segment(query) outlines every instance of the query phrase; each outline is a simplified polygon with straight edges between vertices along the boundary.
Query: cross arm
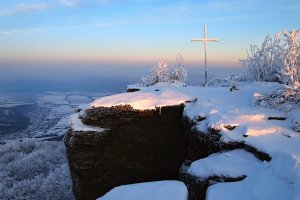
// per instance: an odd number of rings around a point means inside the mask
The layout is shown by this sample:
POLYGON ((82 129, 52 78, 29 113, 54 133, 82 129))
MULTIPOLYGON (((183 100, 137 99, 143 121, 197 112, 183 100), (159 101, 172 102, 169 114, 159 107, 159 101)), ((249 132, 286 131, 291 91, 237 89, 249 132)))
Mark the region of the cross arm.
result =
POLYGON ((219 42, 219 39, 213 39, 215 38, 211 39, 206 39, 206 41, 217 42, 219 42))
POLYGON ((210 39, 204 38, 206 39, 191 39, 191 41, 204 41, 215 42, 219 42, 219 39, 210 39))

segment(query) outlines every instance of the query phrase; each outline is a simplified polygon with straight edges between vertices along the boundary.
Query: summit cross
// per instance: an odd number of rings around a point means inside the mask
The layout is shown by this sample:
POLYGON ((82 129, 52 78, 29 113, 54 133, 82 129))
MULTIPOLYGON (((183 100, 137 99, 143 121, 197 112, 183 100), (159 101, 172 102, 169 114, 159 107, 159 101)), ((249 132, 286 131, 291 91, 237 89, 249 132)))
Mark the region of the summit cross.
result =
POLYGON ((205 24, 204 26, 204 38, 200 39, 193 39, 190 41, 195 42, 204 42, 205 58, 205 88, 207 85, 207 42, 219 42, 219 39, 214 39, 214 38, 212 39, 206 38, 207 32, 207 28, 205 24))

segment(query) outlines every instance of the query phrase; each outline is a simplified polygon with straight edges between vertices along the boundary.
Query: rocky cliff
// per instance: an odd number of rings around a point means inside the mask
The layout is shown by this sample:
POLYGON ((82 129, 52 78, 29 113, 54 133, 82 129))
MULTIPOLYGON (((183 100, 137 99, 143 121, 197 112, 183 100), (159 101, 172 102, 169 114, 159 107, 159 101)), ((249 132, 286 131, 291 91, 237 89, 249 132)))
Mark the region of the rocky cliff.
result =
POLYGON ((206 190, 211 185, 221 182, 241 181, 247 176, 242 174, 240 177, 221 176, 216 176, 203 178, 194 176, 187 171, 193 161, 206 157, 214 153, 236 149, 244 149, 252 153, 259 159, 268 161, 271 159, 268 154, 259 151, 243 143, 224 143, 220 141, 220 135, 218 130, 210 129, 205 133, 201 133, 194 128, 195 124, 205 119, 200 117, 193 121, 183 114, 184 105, 182 105, 166 106, 148 110, 140 110, 134 109, 129 105, 123 105, 108 107, 102 107, 92 108, 82 111, 73 117, 73 121, 64 139, 67 148, 67 152, 73 183, 73 189, 76 199, 94 199, 103 195, 114 187, 126 184, 162 180, 180 180, 186 184, 189 190, 189 200, 196 200, 205 199, 206 190), (83 123, 81 128, 78 128, 78 121, 83 123))
POLYGON ((184 105, 165 106, 156 109, 144 110, 137 110, 128 105, 107 107, 90 108, 83 112, 81 116, 81 121, 87 125, 91 125, 105 128, 102 130, 87 129, 79 130, 71 126, 64 139, 65 144, 67 148, 67 155, 69 162, 73 183, 73 189, 76 199, 94 199, 103 195, 111 189, 117 186, 132 183, 161 180, 177 180, 180 167, 186 156, 186 140, 183 133, 181 122, 184 105))
MULTIPOLYGON (((94 199, 103 195, 114 187, 126 184, 170 179, 179 180, 185 183, 189 191, 189 200, 212 199, 220 199, 220 193, 235 198, 241 191, 249 196, 256 195, 274 195, 265 189, 272 183, 262 175, 267 173, 271 180, 276 180, 278 185, 285 187, 286 182, 275 178, 285 175, 286 171, 280 170, 273 173, 278 166, 293 169, 294 165, 289 166, 277 160, 282 157, 292 160, 297 153, 297 149, 292 145, 297 144, 298 136, 284 125, 283 114, 279 112, 254 107, 250 102, 254 93, 259 87, 253 86, 244 88, 235 93, 231 93, 225 88, 176 87, 168 88, 155 86, 140 89, 140 91, 121 94, 102 98, 91 104, 89 108, 71 117, 71 123, 70 128, 64 138, 73 182, 73 190, 77 199, 94 199), (261 182, 260 188, 263 193, 255 193, 253 184, 258 178, 261 182), (277 152, 282 152, 282 144, 291 144, 292 149, 285 145, 285 153, 278 156, 277 152), (233 184, 225 183, 226 187, 238 188, 229 190, 223 190, 224 182, 238 182, 233 184)), ((293 176, 288 177, 293 182, 293 176)), ((294 174, 299 172, 295 169, 294 174)))
MULTIPOLYGON (((210 128, 204 132, 197 130, 195 126, 199 123, 206 120, 206 117, 199 116, 195 120, 191 120, 188 116, 183 116, 182 121, 183 130, 188 143, 187 148, 187 156, 185 161, 182 165, 179 171, 179 180, 185 183, 188 188, 189 192, 189 200, 201 200, 206 198, 206 194, 208 187, 217 183, 232 182, 240 181, 246 178, 248 174, 241 174, 238 176, 229 176, 221 174, 220 175, 208 176, 200 177, 202 176, 196 176, 190 173, 189 169, 193 161, 204 158, 219 152, 228 152, 237 149, 241 149, 246 151, 255 156, 258 160, 265 161, 270 161, 271 157, 267 154, 253 147, 242 142, 234 142, 226 143, 221 140, 220 130, 216 129, 210 128)), ((236 127, 227 125, 229 126, 226 127, 232 130, 236 127)), ((209 166, 205 166, 203 167, 209 168, 209 166)))

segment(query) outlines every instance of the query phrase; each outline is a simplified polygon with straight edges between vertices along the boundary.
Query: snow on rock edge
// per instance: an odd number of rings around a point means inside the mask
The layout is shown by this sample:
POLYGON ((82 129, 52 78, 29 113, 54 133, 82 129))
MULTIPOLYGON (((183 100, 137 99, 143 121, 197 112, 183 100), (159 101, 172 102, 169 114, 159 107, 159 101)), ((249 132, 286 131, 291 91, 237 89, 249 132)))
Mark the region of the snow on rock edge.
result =
POLYGON ((115 200, 119 199, 126 200, 168 200, 166 199, 175 200, 187 200, 188 194, 187 188, 186 188, 185 184, 179 181, 158 181, 154 182, 150 182, 133 184, 116 187, 110 191, 102 197, 96 200, 115 200))
POLYGON ((90 108, 103 106, 104 107, 109 107, 119 105, 131 105, 134 109, 143 110, 151 109, 155 109, 155 107, 160 107, 164 106, 177 105, 184 103, 188 100, 190 99, 190 97, 183 93, 174 90, 166 89, 162 89, 164 90, 153 91, 155 92, 149 91, 142 91, 131 93, 126 93, 118 94, 101 98, 96 100, 90 104, 90 108))
POLYGON ((100 127, 88 125, 83 124, 79 117, 80 113, 76 113, 72 115, 71 116, 69 120, 69 125, 73 131, 85 131, 102 132, 106 130, 106 129, 100 127))

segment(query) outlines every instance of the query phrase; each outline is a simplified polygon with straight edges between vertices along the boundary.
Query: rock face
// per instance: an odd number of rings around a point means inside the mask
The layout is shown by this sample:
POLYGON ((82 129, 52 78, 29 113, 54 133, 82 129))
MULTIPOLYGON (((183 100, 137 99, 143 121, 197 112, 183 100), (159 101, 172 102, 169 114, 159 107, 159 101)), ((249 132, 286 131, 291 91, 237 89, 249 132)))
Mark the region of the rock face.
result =
MULTIPOLYGON (((187 171, 193 161, 204 158, 212 154, 219 152, 223 152, 236 149, 243 149, 248 152, 251 153, 261 161, 271 161, 272 158, 267 154, 258 150, 257 149, 242 142, 235 142, 225 143, 220 140, 221 139, 220 130, 208 129, 207 132, 201 132, 194 127, 198 121, 199 123, 207 118, 203 117, 198 117, 196 121, 192 121, 187 117, 183 115, 182 122, 184 133, 187 139, 187 155, 186 159, 183 163, 179 171, 179 180, 185 183, 188 189, 189 193, 189 200, 201 200, 206 198, 206 192, 208 187, 217 183, 226 182, 232 182, 241 181, 247 177, 244 175, 237 177, 216 176, 201 178, 203 177, 196 177, 188 173, 187 171)), ((227 129, 232 130, 236 127, 230 126, 226 126, 227 129)))
POLYGON ((83 199, 85 200, 94 199, 103 195, 111 189, 121 185, 148 181, 167 180, 178 180, 179 173, 179 169, 186 157, 186 141, 181 124, 182 116, 184 105, 170 106, 161 107, 154 110, 147 110, 141 111, 125 105, 106 108, 103 107, 88 109, 82 119, 83 124, 95 125, 107 129, 103 132, 85 131, 75 131, 70 129, 65 136, 64 140, 67 150, 67 155, 69 162, 73 183, 73 189, 76 199, 83 199))
POLYGON ((206 192, 208 187, 214 184, 224 182, 234 182, 243 180, 247 176, 243 176, 235 178, 230 177, 218 176, 214 176, 206 178, 196 177, 188 173, 187 170, 188 169, 191 162, 189 161, 185 161, 181 167, 180 172, 180 180, 185 183, 187 187, 189 192, 188 196, 190 200, 204 200, 206 197, 206 192))
MULTIPOLYGON (((213 176, 211 177, 195 177, 187 171, 193 161, 204 158, 217 152, 223 152, 235 149, 243 149, 252 154, 262 161, 270 161, 271 157, 267 154, 256 149, 243 142, 234 142, 224 143, 221 139, 220 130, 208 128, 206 132, 201 132, 195 127, 197 123, 201 123, 207 118, 200 116, 193 120, 183 115, 184 105, 171 106, 167 106, 150 110, 137 110, 128 105, 122 105, 120 106, 91 108, 86 110, 81 118, 81 122, 89 126, 95 126, 104 128, 102 132, 92 131, 94 129, 88 129, 83 131, 79 130, 70 129, 65 136, 64 140, 67 148, 67 152, 73 183, 73 189, 76 199, 83 199, 85 200, 94 199, 103 195, 114 187, 127 184, 151 181, 168 180, 180 180, 185 183, 189 191, 189 200, 196 200, 205 199, 207 188, 211 185, 221 182, 227 182, 240 181, 247 177, 244 174, 239 177, 213 176)), ((227 125, 224 127, 230 131, 234 130, 237 126, 227 125)))

